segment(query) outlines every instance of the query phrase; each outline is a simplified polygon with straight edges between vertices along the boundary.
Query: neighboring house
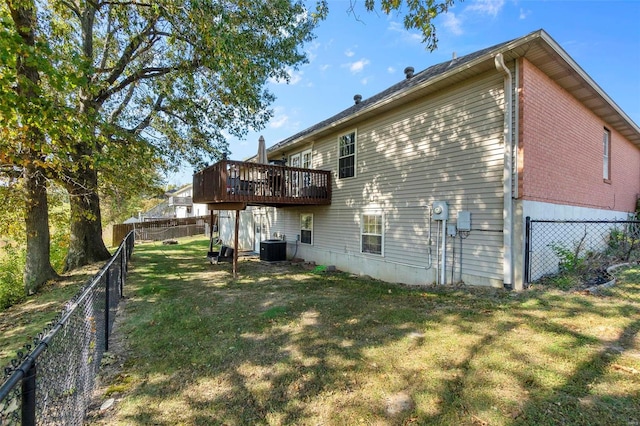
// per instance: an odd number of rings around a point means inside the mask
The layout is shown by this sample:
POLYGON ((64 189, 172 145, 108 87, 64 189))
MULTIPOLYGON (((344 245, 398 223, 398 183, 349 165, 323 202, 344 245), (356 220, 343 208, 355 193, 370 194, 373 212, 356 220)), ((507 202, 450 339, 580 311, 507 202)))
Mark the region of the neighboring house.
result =
POLYGON ((194 204, 192 198, 192 184, 188 184, 176 189, 165 193, 165 200, 160 203, 149 210, 141 214, 142 220, 148 220, 172 218, 183 218, 203 216, 208 215, 209 211, 206 204, 194 204))
POLYGON ((548 34, 542 30, 414 73, 408 66, 404 80, 367 100, 356 95, 353 106, 269 148, 268 159, 287 158, 287 167, 241 162, 223 161, 194 175, 194 199, 214 210, 241 210, 253 205, 250 234, 257 249, 260 241, 274 236, 286 238, 288 254, 353 273, 367 275, 387 281, 413 284, 463 282, 468 284, 523 289, 524 279, 524 226, 526 216, 536 219, 626 219, 635 208, 640 191, 640 129, 548 34))

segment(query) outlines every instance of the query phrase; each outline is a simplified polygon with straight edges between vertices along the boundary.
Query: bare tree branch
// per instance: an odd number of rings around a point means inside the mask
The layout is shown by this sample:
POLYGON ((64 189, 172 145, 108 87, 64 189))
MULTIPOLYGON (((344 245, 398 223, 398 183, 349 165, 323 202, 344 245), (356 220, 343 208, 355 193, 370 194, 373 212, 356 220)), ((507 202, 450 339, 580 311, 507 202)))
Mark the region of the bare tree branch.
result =
POLYGON ((129 131, 131 133, 138 134, 149 126, 154 113, 162 110, 162 103, 164 99, 164 96, 160 95, 157 99, 148 115, 134 128, 129 131))
POLYGON ((109 124, 113 124, 120 115, 124 110, 131 100, 135 91, 136 84, 131 84, 128 89, 124 99, 118 106, 109 116, 108 121, 109 124))
POLYGON ((132 38, 130 42, 124 50, 112 71, 106 80, 107 83, 112 84, 121 76, 126 67, 130 62, 135 52, 149 34, 157 21, 158 20, 152 20, 148 24, 139 34, 132 38))
POLYGON ((108 13, 106 36, 102 58, 100 64, 100 69, 104 69, 106 67, 106 63, 110 49, 111 41, 113 36, 112 29, 113 20, 112 13, 112 9, 110 6, 108 13))

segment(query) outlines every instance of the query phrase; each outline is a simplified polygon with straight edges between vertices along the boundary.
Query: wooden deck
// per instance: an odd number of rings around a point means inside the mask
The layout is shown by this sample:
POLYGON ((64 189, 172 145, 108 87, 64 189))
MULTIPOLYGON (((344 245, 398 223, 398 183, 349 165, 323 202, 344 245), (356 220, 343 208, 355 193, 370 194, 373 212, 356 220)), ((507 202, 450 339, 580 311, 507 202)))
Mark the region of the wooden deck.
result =
POLYGON ((198 172, 193 177, 193 202, 212 205, 217 204, 260 205, 271 206, 320 205, 331 205, 331 172, 327 171, 226 160, 223 160, 198 172))

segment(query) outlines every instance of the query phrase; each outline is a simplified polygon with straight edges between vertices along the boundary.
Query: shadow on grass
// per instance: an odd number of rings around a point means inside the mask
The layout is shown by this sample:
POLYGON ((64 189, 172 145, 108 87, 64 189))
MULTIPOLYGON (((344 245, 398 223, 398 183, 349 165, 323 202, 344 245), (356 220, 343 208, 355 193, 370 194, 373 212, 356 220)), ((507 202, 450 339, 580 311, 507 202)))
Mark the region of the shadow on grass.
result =
POLYGON ((129 356, 123 374, 135 378, 115 416, 121 422, 139 424, 372 424, 586 424, 626 424, 639 418, 637 376, 611 369, 618 364, 632 372, 637 362, 623 354, 639 348, 636 339, 640 323, 636 289, 631 288, 626 299, 616 295, 599 298, 553 292, 533 291, 521 294, 486 289, 410 288, 338 274, 314 274, 299 268, 248 261, 240 263, 240 279, 232 281, 229 264, 209 265, 205 260, 207 240, 171 246, 151 246, 134 252, 123 331, 129 341, 129 356), (409 395, 401 409, 391 405, 394 395, 409 395))

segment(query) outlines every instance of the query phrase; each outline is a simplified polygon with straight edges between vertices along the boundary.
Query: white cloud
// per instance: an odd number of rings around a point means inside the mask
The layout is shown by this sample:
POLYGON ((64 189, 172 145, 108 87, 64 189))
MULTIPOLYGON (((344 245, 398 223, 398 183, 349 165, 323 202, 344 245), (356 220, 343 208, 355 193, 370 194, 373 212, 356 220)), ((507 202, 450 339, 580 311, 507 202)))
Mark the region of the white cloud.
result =
MULTIPOLYGON (((296 70, 290 67, 286 69, 289 79, 289 85, 295 85, 301 81, 303 76, 304 72, 299 70, 296 70)), ((273 78, 269 79, 270 83, 278 85, 279 84, 287 84, 287 81, 284 79, 278 79, 273 78)))
POLYGON ((355 54, 356 53, 352 51, 352 50, 348 48, 345 52, 344 51, 345 56, 349 57, 353 57, 355 54))
POLYGON ((330 64, 324 64, 320 66, 320 71, 324 72, 324 71, 328 70, 331 66, 330 64))
POLYGON ((521 8, 520 11, 519 19, 523 20, 527 18, 532 13, 531 10, 525 10, 521 8))
POLYGON ((387 30, 391 31, 396 32, 401 34, 403 39, 408 42, 412 42, 421 43, 422 41, 422 37, 419 33, 409 31, 404 28, 403 24, 395 21, 391 21, 387 30))
POLYGON ((448 12, 442 15, 443 22, 443 26, 449 30, 449 31, 455 35, 463 35, 462 24, 462 20, 456 16, 454 12, 448 12))
POLYGON ((298 83, 302 80, 303 71, 296 71, 292 69, 286 71, 288 72, 290 79, 290 85, 294 85, 298 83))
POLYGON ((474 11, 483 14, 489 15, 495 17, 500 12, 504 5, 504 0, 477 0, 465 8, 465 11, 474 11))
POLYGON ((367 85, 370 79, 369 77, 364 77, 366 78, 361 79, 361 84, 363 85, 367 85))
POLYGON ((317 55, 317 52, 321 45, 319 42, 315 41, 310 44, 306 50, 306 53, 308 58, 310 62, 312 62, 316 59, 317 55))
POLYGON ((350 71, 354 74, 358 73, 363 71, 365 66, 369 64, 371 62, 367 59, 361 59, 361 60, 354 62, 345 64, 344 66, 348 67, 350 71))
POLYGON ((269 127, 275 129, 281 128, 282 127, 289 122, 289 117, 283 112, 283 108, 276 107, 274 110, 274 114, 273 118, 269 121, 269 127))
POLYGON ((394 74, 396 73, 396 69, 392 66, 390 66, 387 68, 387 72, 390 74, 394 74))

